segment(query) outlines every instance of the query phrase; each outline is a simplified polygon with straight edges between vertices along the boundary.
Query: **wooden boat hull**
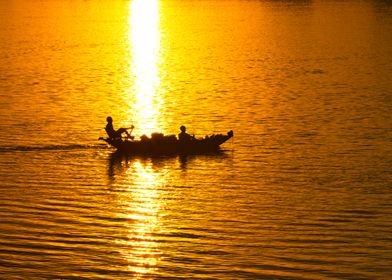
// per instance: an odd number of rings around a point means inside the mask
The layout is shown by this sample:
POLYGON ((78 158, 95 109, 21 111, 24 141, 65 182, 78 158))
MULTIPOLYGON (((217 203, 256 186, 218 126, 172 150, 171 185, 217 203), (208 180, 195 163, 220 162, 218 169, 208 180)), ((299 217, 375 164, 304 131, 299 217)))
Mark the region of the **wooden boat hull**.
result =
POLYGON ((130 154, 146 154, 150 155, 161 154, 196 154, 220 151, 220 145, 227 141, 229 139, 233 137, 233 131, 229 131, 226 135, 220 134, 208 136, 203 139, 193 139, 189 141, 179 141, 175 136, 154 138, 136 141, 119 139, 103 138, 99 138, 114 147, 120 152, 130 154))

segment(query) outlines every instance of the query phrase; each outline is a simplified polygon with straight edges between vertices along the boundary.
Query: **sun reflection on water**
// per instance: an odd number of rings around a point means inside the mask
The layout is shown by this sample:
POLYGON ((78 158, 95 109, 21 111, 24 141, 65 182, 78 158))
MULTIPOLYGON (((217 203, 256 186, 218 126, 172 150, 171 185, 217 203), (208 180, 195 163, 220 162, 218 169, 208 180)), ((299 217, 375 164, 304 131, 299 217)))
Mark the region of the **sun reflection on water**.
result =
POLYGON ((154 131, 159 131, 160 108, 162 101, 159 95, 158 90, 160 83, 159 68, 158 68, 160 45, 159 10, 159 0, 135 0, 130 3, 130 15, 129 19, 130 33, 130 41, 132 61, 131 66, 132 72, 131 74, 134 81, 133 95, 131 99, 135 100, 135 104, 131 104, 132 115, 136 118, 134 120, 140 134, 148 134, 154 131))
MULTIPOLYGON (((116 186, 120 188, 118 203, 119 207, 118 217, 124 220, 125 231, 116 242, 119 246, 119 251, 129 270, 133 275, 133 279, 145 278, 153 274, 157 267, 161 254, 155 234, 160 228, 159 221, 161 206, 159 190, 159 186, 163 184, 163 173, 154 171, 152 163, 135 159, 126 163, 124 171, 121 177, 123 181, 116 186)), ((128 21, 129 25, 130 67, 129 73, 132 85, 129 91, 129 102, 130 110, 129 115, 136 127, 137 134, 149 134, 155 131, 159 131, 160 114, 162 102, 159 92, 160 82, 159 66, 160 54, 159 0, 134 0, 129 3, 130 15, 128 21)))
POLYGON ((123 238, 116 241, 120 246, 120 253, 125 261, 128 263, 127 267, 133 274, 134 279, 141 278, 152 274, 156 269, 158 262, 161 257, 161 253, 154 235, 159 229, 159 219, 161 207, 159 192, 159 186, 163 184, 163 173, 154 171, 151 163, 143 163, 138 160, 131 162, 123 177, 127 178, 128 184, 123 185, 119 203, 122 207, 118 216, 130 222, 126 224, 126 231, 123 238))

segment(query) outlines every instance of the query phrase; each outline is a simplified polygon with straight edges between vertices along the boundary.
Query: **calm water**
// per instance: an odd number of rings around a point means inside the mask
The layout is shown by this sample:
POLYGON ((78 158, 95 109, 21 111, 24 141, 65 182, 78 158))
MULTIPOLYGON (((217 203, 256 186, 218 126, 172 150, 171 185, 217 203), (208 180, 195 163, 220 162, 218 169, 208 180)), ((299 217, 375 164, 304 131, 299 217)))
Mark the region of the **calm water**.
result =
POLYGON ((38 1, 17 0, 0 3, 0 279, 378 279, 392 279, 392 6, 389 1, 218 1, 166 0, 154 1, 90 0, 38 1), (116 127, 135 124, 134 136, 157 131, 177 135, 181 124, 198 136, 235 130, 234 140, 224 144, 224 154, 186 157, 121 157, 96 139, 102 135, 107 114, 113 116, 116 127))

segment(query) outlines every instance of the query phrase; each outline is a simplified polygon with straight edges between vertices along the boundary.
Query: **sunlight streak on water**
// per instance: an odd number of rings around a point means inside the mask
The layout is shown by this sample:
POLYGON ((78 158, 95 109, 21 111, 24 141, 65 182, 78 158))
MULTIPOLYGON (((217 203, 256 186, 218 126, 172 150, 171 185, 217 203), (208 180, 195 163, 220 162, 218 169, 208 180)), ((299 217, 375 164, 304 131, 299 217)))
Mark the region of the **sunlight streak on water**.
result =
POLYGON ((130 37, 131 54, 133 58, 132 65, 132 69, 133 73, 129 73, 134 77, 135 83, 134 87, 136 104, 132 104, 132 110, 136 118, 135 120, 139 129, 141 130, 141 134, 159 130, 158 123, 161 101, 157 91, 160 85, 160 81, 158 65, 160 44, 159 15, 159 8, 157 0, 150 0, 146 1, 140 0, 135 0, 130 3, 131 13, 129 20, 130 30, 130 37))
POLYGON ((139 161, 134 161, 131 166, 127 169, 125 174, 129 182, 133 181, 133 184, 126 184, 122 187, 124 191, 119 202, 122 208, 120 218, 125 218, 130 221, 127 227, 126 239, 115 241, 121 245, 120 253, 128 264, 128 269, 133 273, 136 278, 143 277, 143 275, 150 274, 155 270, 161 254, 153 233, 159 229, 160 201, 157 187, 164 183, 160 173, 154 173, 150 165, 144 165, 139 161))

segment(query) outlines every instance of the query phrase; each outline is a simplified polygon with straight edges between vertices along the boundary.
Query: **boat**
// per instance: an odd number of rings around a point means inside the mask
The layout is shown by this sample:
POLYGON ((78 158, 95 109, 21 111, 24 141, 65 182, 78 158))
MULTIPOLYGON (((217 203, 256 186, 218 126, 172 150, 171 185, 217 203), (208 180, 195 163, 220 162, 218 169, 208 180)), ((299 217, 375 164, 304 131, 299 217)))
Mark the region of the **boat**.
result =
POLYGON ((217 134, 209 135, 199 139, 193 137, 186 141, 177 139, 176 135, 170 135, 166 136, 161 133, 154 133, 149 137, 142 135, 138 141, 131 138, 106 138, 100 137, 99 140, 102 140, 122 153, 131 154, 163 155, 172 154, 200 154, 214 152, 218 152, 220 149, 220 145, 227 141, 228 139, 232 138, 234 134, 231 129, 227 134, 217 134))

